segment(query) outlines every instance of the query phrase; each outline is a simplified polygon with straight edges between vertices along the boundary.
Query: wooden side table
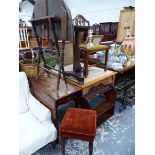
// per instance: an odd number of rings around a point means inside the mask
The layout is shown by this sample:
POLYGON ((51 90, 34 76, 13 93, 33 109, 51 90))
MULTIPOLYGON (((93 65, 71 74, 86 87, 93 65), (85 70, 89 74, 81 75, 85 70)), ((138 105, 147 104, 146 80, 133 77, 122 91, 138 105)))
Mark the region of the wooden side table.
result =
POLYGON ((92 155, 93 151, 93 142, 96 135, 96 113, 94 110, 80 109, 75 108, 72 108, 68 109, 64 116, 64 117, 60 126, 60 130, 62 149, 62 155, 65 155, 65 146, 64 139, 72 138, 73 139, 84 140, 89 142, 89 155, 92 155))
POLYGON ((79 101, 81 97, 81 89, 71 84, 68 84, 68 88, 67 89, 65 83, 61 78, 60 82, 59 91, 58 93, 56 85, 57 83, 57 78, 56 76, 50 77, 45 77, 43 76, 36 80, 35 78, 30 78, 30 83, 32 86, 32 91, 35 97, 51 111, 53 118, 54 123, 58 126, 58 116, 59 114, 57 110, 60 105, 65 104, 72 100, 74 100, 76 103, 76 107, 77 105, 77 101, 79 101))
POLYGON ((106 73, 102 68, 91 66, 93 67, 89 67, 90 69, 89 73, 88 78, 85 79, 85 83, 83 84, 81 84, 73 80, 68 79, 70 80, 67 81, 82 89, 82 95, 83 97, 81 98, 80 105, 82 108, 91 109, 92 109, 96 110, 97 114, 97 125, 99 125, 104 121, 113 115, 114 111, 115 104, 116 98, 116 91, 114 86, 115 76, 116 72, 107 70, 106 73), (104 94, 106 98, 106 100, 105 101, 94 108, 91 107, 91 103, 90 100, 102 94, 104 94), (96 71, 96 75, 95 73, 96 71))

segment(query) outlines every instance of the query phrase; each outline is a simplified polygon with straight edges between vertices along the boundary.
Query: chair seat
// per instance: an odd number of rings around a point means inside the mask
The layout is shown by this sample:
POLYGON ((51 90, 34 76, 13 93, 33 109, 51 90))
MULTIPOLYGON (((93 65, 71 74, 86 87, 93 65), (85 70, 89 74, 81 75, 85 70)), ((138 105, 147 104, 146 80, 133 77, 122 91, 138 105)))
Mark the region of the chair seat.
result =
POLYGON ((100 51, 107 50, 110 48, 106 45, 94 45, 91 47, 87 47, 87 45, 83 44, 80 45, 80 49, 82 49, 86 50, 90 53, 91 52, 95 52, 100 51))
POLYGON ((60 134, 65 138, 72 138, 76 139, 85 140, 90 141, 88 140, 93 140, 96 134, 96 111, 92 110, 82 109, 75 108, 71 108, 66 112, 61 124, 60 129, 60 134))

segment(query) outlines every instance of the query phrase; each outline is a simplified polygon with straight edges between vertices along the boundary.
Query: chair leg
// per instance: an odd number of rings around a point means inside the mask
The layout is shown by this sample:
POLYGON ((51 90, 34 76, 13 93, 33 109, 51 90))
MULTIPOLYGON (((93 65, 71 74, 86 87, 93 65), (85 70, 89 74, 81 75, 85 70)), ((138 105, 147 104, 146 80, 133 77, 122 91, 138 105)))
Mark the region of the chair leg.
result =
POLYGON ((62 155, 65 155, 65 141, 63 137, 61 137, 61 143, 62 155))
POLYGON ((92 155, 93 153, 93 141, 89 141, 89 155, 92 155))
POLYGON ((107 67, 108 57, 108 52, 110 51, 106 50, 105 55, 105 64, 104 71, 107 71, 107 67))

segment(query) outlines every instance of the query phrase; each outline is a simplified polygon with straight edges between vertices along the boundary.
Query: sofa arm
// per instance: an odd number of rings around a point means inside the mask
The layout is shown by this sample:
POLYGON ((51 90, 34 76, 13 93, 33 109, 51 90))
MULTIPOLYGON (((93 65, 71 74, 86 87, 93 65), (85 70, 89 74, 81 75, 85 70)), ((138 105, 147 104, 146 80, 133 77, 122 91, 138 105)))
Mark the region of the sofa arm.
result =
POLYGON ((47 120, 51 120, 51 113, 49 109, 48 109, 42 104, 33 96, 31 95, 33 94, 29 93, 29 101, 28 101, 30 113, 34 115, 37 119, 42 122, 47 120))

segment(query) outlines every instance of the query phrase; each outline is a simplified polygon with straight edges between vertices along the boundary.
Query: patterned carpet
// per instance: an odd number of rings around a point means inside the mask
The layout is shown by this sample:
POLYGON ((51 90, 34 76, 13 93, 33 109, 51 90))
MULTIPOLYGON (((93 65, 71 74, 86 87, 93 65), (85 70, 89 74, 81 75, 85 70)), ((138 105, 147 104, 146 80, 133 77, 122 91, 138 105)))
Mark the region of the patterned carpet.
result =
MULTIPOLYGON (((126 106, 126 109, 125 109, 120 112, 119 111, 120 105, 117 101, 115 108, 115 114, 105 122, 98 127, 97 130, 96 136, 94 141, 93 154, 94 155, 134 155, 135 153, 135 106, 126 106)), ((67 140, 66 142, 66 146, 65 151, 66 155, 88 155, 88 143, 84 141, 76 140, 67 140)), ((53 150, 50 143, 48 145, 37 151, 34 155, 61 155, 61 149, 60 145, 57 145, 55 149, 53 150)), ((58 110, 63 116, 63 112, 66 107, 62 107, 58 110)), ((73 104, 74 103, 69 103, 71 104, 67 106, 72 106, 73 104)))

